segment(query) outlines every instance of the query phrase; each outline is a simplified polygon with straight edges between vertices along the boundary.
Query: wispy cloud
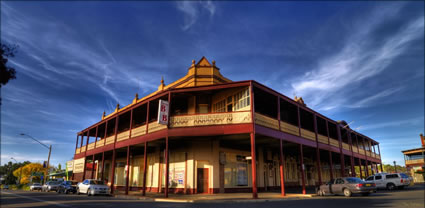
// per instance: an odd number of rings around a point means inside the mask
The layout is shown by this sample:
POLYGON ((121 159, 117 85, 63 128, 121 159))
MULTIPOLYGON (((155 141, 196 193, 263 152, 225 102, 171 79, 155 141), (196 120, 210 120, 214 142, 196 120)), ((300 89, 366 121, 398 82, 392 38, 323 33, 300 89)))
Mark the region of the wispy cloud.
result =
MULTIPOLYGON (((337 53, 320 60, 316 68, 307 72, 301 77, 292 80, 291 84, 294 93, 299 96, 303 96, 309 99, 309 104, 321 110, 329 110, 347 104, 348 92, 360 83, 371 78, 376 76, 384 71, 392 63, 394 59, 400 55, 406 50, 409 43, 423 36, 424 28, 424 15, 414 18, 395 33, 378 44, 372 38, 372 33, 389 18, 396 16, 400 8, 400 4, 395 4, 385 9, 376 11, 366 19, 362 19, 362 24, 352 30, 353 34, 347 39, 345 44, 341 51, 337 53), (343 94, 344 98, 336 97, 343 94)), ((399 91, 400 89, 395 88, 383 91, 358 102, 350 107, 360 107, 390 95, 399 91)))
POLYGON ((400 91, 406 87, 403 86, 401 86, 399 87, 387 89, 376 94, 372 95, 354 103, 350 104, 349 107, 354 108, 358 108, 366 106, 371 103, 378 101, 382 98, 389 96, 400 91))
POLYGON ((423 115, 422 117, 412 118, 403 120, 399 120, 384 122, 377 122, 370 124, 364 125, 366 126, 359 128, 362 130, 367 130, 383 128, 394 127, 399 127, 401 128, 406 126, 407 125, 417 125, 422 123, 423 124, 424 119, 423 115))
POLYGON ((199 14, 201 9, 205 9, 209 14, 211 19, 211 17, 213 17, 216 11, 216 7, 214 3, 211 1, 178 1, 177 4, 177 9, 184 13, 184 24, 182 27, 183 30, 187 30, 193 26, 199 18, 199 14))

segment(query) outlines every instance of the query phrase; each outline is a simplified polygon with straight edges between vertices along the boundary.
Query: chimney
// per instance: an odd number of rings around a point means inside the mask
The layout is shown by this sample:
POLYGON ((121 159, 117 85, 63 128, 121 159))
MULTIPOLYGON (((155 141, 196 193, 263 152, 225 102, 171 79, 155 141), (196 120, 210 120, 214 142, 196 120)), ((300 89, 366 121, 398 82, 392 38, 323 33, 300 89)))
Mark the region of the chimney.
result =
POLYGON ((421 132, 420 136, 422 145, 422 147, 425 147, 425 138, 423 134, 421 132))

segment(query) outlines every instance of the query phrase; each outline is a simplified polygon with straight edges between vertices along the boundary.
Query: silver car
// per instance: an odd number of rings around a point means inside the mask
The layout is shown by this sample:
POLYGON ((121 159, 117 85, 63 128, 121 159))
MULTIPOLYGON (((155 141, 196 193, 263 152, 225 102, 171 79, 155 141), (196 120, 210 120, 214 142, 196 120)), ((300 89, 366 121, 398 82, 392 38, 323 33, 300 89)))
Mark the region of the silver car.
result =
POLYGON ((62 182, 56 181, 49 181, 47 182, 42 187, 42 191, 47 192, 53 191, 57 191, 57 190, 59 187, 61 183, 62 182))
POLYGON ((42 185, 39 183, 33 183, 30 187, 30 191, 39 190, 41 191, 42 189, 42 185))
POLYGON ((84 182, 78 184, 77 187, 77 194, 79 194, 83 193, 88 195, 88 196, 101 194, 104 195, 110 195, 110 188, 106 185, 105 185, 103 181, 92 179, 87 179, 83 181, 84 182))
POLYGON ((325 184, 320 186, 317 190, 317 195, 322 196, 324 196, 330 194, 335 195, 342 194, 347 197, 349 197, 353 194, 357 194, 358 193, 364 195, 362 196, 366 196, 372 193, 376 192, 376 185, 375 183, 367 182, 364 181, 359 178, 353 177, 345 177, 341 178, 333 179, 332 180, 325 184))

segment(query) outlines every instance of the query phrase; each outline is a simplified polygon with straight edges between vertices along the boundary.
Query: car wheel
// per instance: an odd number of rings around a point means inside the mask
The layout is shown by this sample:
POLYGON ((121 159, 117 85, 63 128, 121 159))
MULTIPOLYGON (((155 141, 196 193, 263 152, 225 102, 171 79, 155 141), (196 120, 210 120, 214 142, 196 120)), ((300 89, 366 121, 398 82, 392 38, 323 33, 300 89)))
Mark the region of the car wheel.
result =
POLYGON ((78 188, 76 192, 78 196, 79 194, 80 196, 80 192, 78 188))
POLYGON ((362 193, 362 196, 369 196, 371 194, 369 193, 362 193))
POLYGON ((87 191, 87 196, 91 196, 90 195, 91 190, 89 188, 87 191))
POLYGON ((395 188, 395 184, 391 183, 387 184, 387 189, 390 190, 394 190, 395 188))
POLYGON ((349 189, 346 188, 343 190, 344 196, 349 197, 351 197, 352 193, 349 189))

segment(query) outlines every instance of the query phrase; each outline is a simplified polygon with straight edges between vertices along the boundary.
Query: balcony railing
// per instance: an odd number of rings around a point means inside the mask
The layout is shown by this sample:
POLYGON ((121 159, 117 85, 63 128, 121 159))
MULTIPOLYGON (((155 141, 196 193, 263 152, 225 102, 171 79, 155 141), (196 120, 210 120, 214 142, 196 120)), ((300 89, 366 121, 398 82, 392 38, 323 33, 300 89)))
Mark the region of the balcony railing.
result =
POLYGON ((106 138, 105 146, 106 145, 113 144, 115 141, 115 135, 113 135, 106 138))
MULTIPOLYGON (((203 126, 220 125, 235 124, 252 123, 251 111, 241 111, 239 112, 234 112, 214 113, 190 115, 182 115, 170 117, 169 128, 175 128, 188 127, 203 126)), ((255 120, 256 124, 305 138, 316 142, 316 135, 314 132, 301 128, 301 135, 299 127, 280 120, 280 130, 279 127, 279 120, 255 112, 255 120)), ((117 142, 122 141, 151 133, 162 130, 167 129, 167 125, 159 124, 155 121, 149 123, 148 130, 146 125, 139 126, 131 130, 131 136, 129 130, 117 134, 117 142)), ((88 143, 87 150, 90 150, 107 145, 115 143, 115 134, 108 137, 89 144, 88 143)), ((319 143, 329 144, 339 148, 339 141, 319 134, 317 134, 319 143)), ((352 146, 352 151, 370 157, 380 159, 380 155, 352 146)), ((78 154, 86 151, 86 146, 81 147, 76 149, 75 154, 78 154)), ((350 151, 350 145, 346 143, 342 143, 342 148, 346 150, 350 151)), ((407 160, 405 164, 415 163, 417 160, 407 160)))
POLYGON ((146 133, 146 125, 142 125, 142 126, 137 127, 133 129, 132 128, 131 137, 133 138, 139 136, 145 135, 146 133))
POLYGON ((129 139, 130 131, 128 130, 123 132, 122 132, 117 135, 117 141, 122 141, 128 139, 129 139))
POLYGON ((104 146, 105 140, 106 139, 101 139, 97 141, 96 144, 96 148, 104 146))
POLYGON ((339 147, 339 141, 331 138, 328 140, 330 141, 330 145, 337 147, 339 147))
MULTIPOLYGON (((234 124, 251 123, 252 121, 250 112, 231 112, 227 113, 213 113, 209 114, 191 115, 174 116, 170 118, 170 128, 187 127, 200 126, 217 125, 234 124)), ((151 132, 150 127, 151 127, 149 123, 149 132, 151 132)))
POLYGON ((409 164, 413 164, 424 163, 425 162, 424 159, 415 159, 413 160, 407 160, 405 161, 406 165, 409 164))
POLYGON ((298 126, 293 125, 285 122, 281 121, 280 126, 281 124, 280 128, 281 128, 280 130, 284 132, 298 136, 299 136, 299 130, 298 126))
POLYGON ((305 129, 301 128, 301 136, 307 139, 311 140, 316 141, 315 134, 315 133, 305 129))
POLYGON ((277 130, 279 130, 279 125, 278 120, 258 113, 255 113, 255 123, 259 125, 271 128, 277 130))
POLYGON ((342 148, 346 150, 350 151, 350 145, 346 143, 342 142, 342 148))
POLYGON ((328 137, 318 134, 318 141, 322 143, 326 144, 330 143, 328 141, 328 137))
POLYGON ((352 146, 352 148, 353 152, 358 153, 358 148, 354 146, 352 146))
POLYGON ((91 150, 95 148, 95 143, 94 142, 89 144, 88 145, 87 150, 91 150))

